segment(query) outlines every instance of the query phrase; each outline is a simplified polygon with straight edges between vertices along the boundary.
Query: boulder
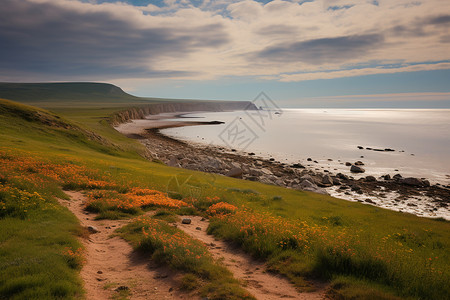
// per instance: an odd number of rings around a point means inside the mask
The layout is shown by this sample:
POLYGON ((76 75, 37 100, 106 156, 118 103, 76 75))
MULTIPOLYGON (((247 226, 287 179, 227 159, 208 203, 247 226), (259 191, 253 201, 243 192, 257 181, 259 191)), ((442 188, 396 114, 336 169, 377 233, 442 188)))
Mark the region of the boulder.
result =
POLYGON ((290 166, 293 168, 306 168, 304 166, 299 163, 296 163, 290 166))
POLYGON ((261 168, 260 171, 265 175, 273 175, 273 174, 269 169, 265 168, 261 168))
POLYGON ((182 224, 191 224, 191 222, 192 222, 190 218, 185 218, 183 219, 182 220, 182 224))
POLYGON ((392 178, 395 180, 399 180, 403 178, 402 175, 398 174, 395 174, 392 178))
POLYGON ((299 185, 301 189, 305 189, 310 188, 308 189, 314 188, 318 188, 314 183, 309 180, 305 179, 307 180, 303 180, 300 184, 301 185, 299 185))
POLYGON ((365 179, 365 181, 370 182, 376 182, 377 181, 375 177, 373 176, 366 176, 365 179))
POLYGON ((236 178, 242 178, 243 173, 242 169, 234 167, 235 168, 233 168, 225 174, 226 176, 236 178))
POLYGON ((263 172, 258 169, 254 168, 249 168, 249 169, 248 173, 252 176, 259 176, 263 174, 263 172))
POLYGON ((400 180, 401 183, 406 185, 418 187, 423 186, 423 181, 420 179, 412 177, 407 177, 409 178, 404 178, 400 180))
POLYGON ((325 189, 319 187, 313 183, 308 180, 303 180, 305 181, 302 181, 300 185, 299 184, 300 189, 305 191, 309 191, 321 194, 328 195, 328 194, 325 189))
POLYGON ((383 175, 382 178, 385 180, 391 180, 391 177, 388 173, 387 175, 383 175))
MULTIPOLYGON (((337 175, 336 173, 336 177, 343 180, 349 180, 349 177, 346 175, 341 173, 338 173, 337 175)), ((351 164, 350 165, 351 167, 351 164)))
POLYGON ((354 173, 363 173, 365 172, 365 168, 364 170, 363 168, 356 165, 352 165, 350 169, 351 172, 354 173))
POLYGON ((341 182, 339 178, 335 177, 332 178, 333 182, 333 185, 341 185, 341 182))
POLYGON ((168 166, 173 167, 180 167, 180 165, 177 158, 174 156, 172 156, 167 164, 168 166))
POLYGON ((327 175, 323 176, 322 180, 322 184, 329 186, 333 185, 333 180, 330 175, 327 175))

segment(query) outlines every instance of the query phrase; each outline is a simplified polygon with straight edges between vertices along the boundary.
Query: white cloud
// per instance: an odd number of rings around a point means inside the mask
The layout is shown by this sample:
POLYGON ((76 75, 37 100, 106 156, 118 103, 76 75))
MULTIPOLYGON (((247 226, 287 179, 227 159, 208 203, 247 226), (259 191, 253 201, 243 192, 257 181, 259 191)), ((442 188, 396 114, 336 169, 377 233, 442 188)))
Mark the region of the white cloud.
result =
POLYGON ((225 76, 253 76, 270 80, 295 81, 426 70, 449 69, 450 1, 424 0, 419 3, 413 0, 366 0, 317 0, 312 2, 276 0, 265 4, 250 0, 206 0, 196 7, 188 1, 165 0, 167 6, 161 7, 150 4, 144 7, 133 6, 122 2, 98 4, 69 0, 7 0, 2 5, 0 24, 0 42, 8 42, 7 46, 0 50, 0 79, 6 80, 15 66, 14 74, 22 73, 35 76, 39 62, 47 66, 41 70, 51 78, 63 76, 69 80, 75 76, 81 76, 83 71, 79 66, 84 60, 89 67, 85 71, 100 70, 97 75, 106 81, 110 78, 151 77, 181 78, 194 80, 219 78, 225 76), (52 50, 51 45, 57 45, 58 51, 52 50))

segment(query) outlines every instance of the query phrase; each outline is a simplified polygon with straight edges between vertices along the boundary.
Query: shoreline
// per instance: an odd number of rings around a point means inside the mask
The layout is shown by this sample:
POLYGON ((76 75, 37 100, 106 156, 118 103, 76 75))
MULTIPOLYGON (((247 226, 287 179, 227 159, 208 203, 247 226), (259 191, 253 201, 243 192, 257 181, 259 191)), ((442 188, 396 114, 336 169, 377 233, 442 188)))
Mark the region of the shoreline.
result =
POLYGON ((415 178, 403 178, 399 176, 392 178, 376 178, 372 176, 364 176, 357 179, 341 173, 334 174, 330 172, 324 173, 299 164, 288 164, 256 156, 252 153, 247 153, 223 147, 179 140, 161 133, 162 129, 177 127, 216 124, 210 122, 188 121, 179 121, 175 119, 190 119, 185 114, 198 113, 202 112, 177 112, 149 116, 142 120, 135 120, 117 125, 115 129, 130 138, 138 139, 150 152, 152 157, 163 162, 169 166, 183 168, 238 178, 300 190, 327 194, 340 199, 359 202, 424 217, 439 218, 450 220, 450 189, 437 184, 431 185, 428 181, 415 178))

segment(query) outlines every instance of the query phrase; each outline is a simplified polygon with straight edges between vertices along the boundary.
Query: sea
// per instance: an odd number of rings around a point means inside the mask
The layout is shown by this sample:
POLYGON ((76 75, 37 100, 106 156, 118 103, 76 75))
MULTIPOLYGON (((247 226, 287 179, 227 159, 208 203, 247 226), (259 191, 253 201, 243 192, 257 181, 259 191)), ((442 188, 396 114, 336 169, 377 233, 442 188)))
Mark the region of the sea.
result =
POLYGON ((350 174, 355 177, 371 175, 375 176, 400 174, 404 177, 427 178, 431 183, 450 184, 450 109, 278 109, 263 111, 206 112, 191 113, 182 115, 183 121, 221 121, 221 124, 180 127, 161 130, 162 133, 180 140, 207 145, 212 145, 247 153, 254 153, 258 156, 290 164, 299 163, 313 169, 339 173, 350 174), (366 172, 360 175, 350 173, 350 167, 346 166, 346 162, 353 163, 360 160, 366 172))

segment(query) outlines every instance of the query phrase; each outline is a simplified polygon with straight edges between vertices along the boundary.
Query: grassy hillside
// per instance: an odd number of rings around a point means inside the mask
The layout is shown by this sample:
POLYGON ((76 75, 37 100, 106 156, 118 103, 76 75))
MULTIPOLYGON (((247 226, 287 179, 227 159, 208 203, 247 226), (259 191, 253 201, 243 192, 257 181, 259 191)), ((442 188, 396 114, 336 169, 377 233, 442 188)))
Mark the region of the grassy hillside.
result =
POLYGON ((35 103, 44 102, 58 104, 64 104, 68 102, 72 105, 78 102, 94 105, 106 102, 107 103, 142 102, 146 100, 126 93, 118 87, 110 84, 98 83, 83 83, 71 82, 69 83, 0 83, 0 98, 4 98, 16 101, 31 103, 35 103))
MULTIPOLYGON (((136 153, 142 149, 136 142, 125 138, 111 128, 105 119, 118 107, 65 109, 52 109, 56 113, 0 99, 0 245, 0 295, 15 299, 76 298, 82 296, 81 284, 77 274, 81 263, 76 236, 82 233, 75 219, 55 202, 55 197, 64 197, 61 187, 84 190, 96 200, 90 204, 105 218, 137 216, 144 210, 162 206, 170 213, 193 213, 211 217, 209 232, 235 243, 259 259, 268 261, 271 269, 286 275, 302 289, 311 289, 310 279, 331 281, 330 296, 340 299, 448 299, 450 295, 450 222, 427 219, 321 195, 170 167, 147 161, 136 153), (178 207, 151 201, 145 205, 136 200, 136 189, 166 191, 170 197, 187 204, 178 207), (49 267, 53 260, 56 267, 49 267)), ((136 228, 150 229, 152 222, 137 220, 123 236, 136 244, 156 244, 136 228)), ((214 286, 203 291, 214 299, 214 286)), ((205 273, 192 271, 194 276, 201 277, 205 273)), ((158 251, 152 246, 149 251, 158 251)))

